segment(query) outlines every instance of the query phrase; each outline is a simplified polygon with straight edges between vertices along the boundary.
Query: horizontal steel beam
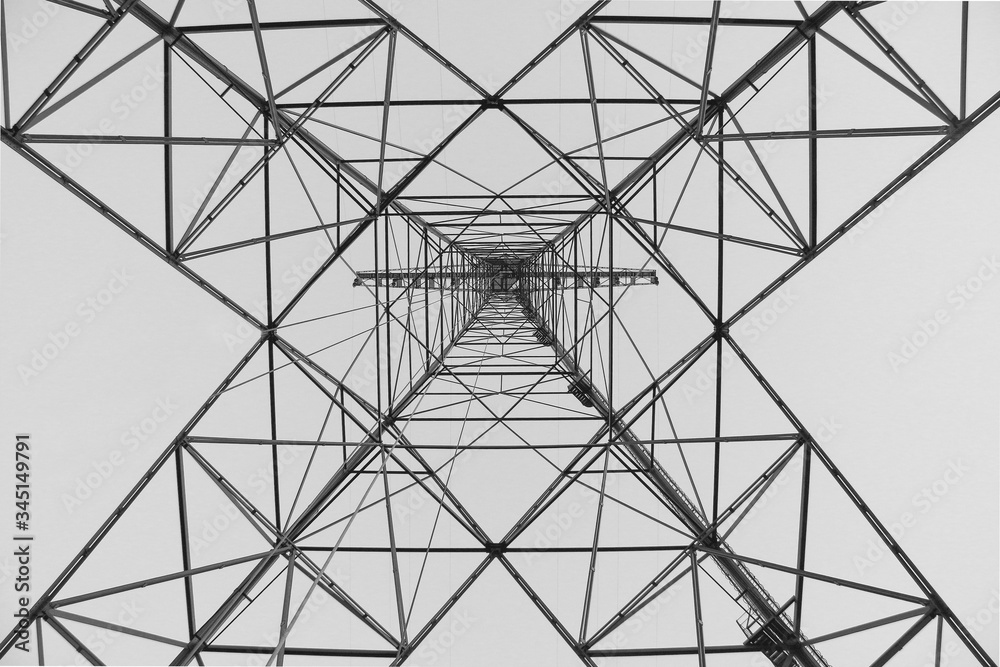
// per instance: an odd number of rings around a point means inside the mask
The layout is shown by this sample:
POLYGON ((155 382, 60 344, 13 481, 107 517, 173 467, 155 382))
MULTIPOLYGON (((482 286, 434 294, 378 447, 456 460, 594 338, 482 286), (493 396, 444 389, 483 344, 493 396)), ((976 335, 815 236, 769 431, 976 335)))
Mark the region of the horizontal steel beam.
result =
POLYGON ((911 127, 895 127, 817 130, 757 132, 734 132, 722 134, 706 135, 702 138, 706 141, 782 140, 789 139, 832 138, 853 138, 896 137, 943 135, 952 131, 952 126, 913 126, 911 127))
MULTIPOLYGON (((711 17, 677 16, 668 16, 598 15, 588 21, 592 24, 615 24, 700 25, 709 26, 712 22, 711 17)), ((800 25, 800 21, 791 19, 748 18, 719 17, 718 25, 794 28, 800 25)))
MULTIPOLYGON (((330 19, 266 22, 259 23, 260 31, 281 30, 312 29, 322 29, 344 27, 383 27, 387 24, 383 20, 375 18, 357 18, 353 19, 330 19)), ((178 26, 178 32, 189 34, 235 32, 250 32, 254 30, 253 23, 231 23, 223 24, 178 26)))
POLYGON ((19 136, 26 143, 53 144, 133 144, 156 145, 197 145, 220 146, 275 146, 279 142, 272 140, 234 137, 230 138, 222 137, 199 137, 123 135, 85 135, 43 134, 25 134, 19 136))
MULTIPOLYGON (((590 98, 563 97, 565 98, 495 98, 487 102, 489 107, 499 109, 506 106, 541 105, 590 105, 590 98)), ((689 98, 644 97, 640 98, 618 97, 614 98, 597 98, 597 104, 614 105, 659 105, 663 104, 686 105, 697 105, 700 100, 689 98)), ((389 101, 389 107, 432 106, 480 106, 485 102, 481 99, 463 99, 398 99, 389 101)), ((357 100, 351 101, 322 102, 317 108, 348 108, 381 107, 385 104, 380 100, 357 100)), ((285 103, 276 105, 280 109, 297 109, 313 107, 313 102, 307 103, 285 103)))

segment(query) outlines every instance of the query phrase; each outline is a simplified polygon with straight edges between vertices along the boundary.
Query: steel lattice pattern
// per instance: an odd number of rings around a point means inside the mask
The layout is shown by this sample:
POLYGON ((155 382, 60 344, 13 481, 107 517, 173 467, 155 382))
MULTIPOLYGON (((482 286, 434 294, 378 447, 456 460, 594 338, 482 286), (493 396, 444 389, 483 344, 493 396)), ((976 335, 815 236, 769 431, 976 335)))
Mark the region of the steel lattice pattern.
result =
MULTIPOLYGON (((1000 93, 976 80, 969 34, 978 10, 966 3, 952 5, 953 26, 926 50, 951 48, 956 67, 948 95, 925 80, 890 20, 899 6, 875 2, 635 4, 596 2, 506 82, 479 81, 374 2, 317 4, 54 0, 80 39, 63 45, 59 63, 4 61, 4 144, 228 309, 253 331, 235 365, 83 549, 32 606, 28 619, 51 660, 218 664, 428 664, 465 628, 459 602, 477 586, 519 601, 529 623, 582 664, 843 665, 910 664, 955 645, 966 664, 997 664, 937 593, 736 339, 736 325, 1000 107, 1000 93), (158 72, 154 100, 108 131, 87 132, 77 110, 143 67, 158 72), (871 536, 897 561, 878 578, 859 578, 837 537, 841 529, 871 536), (113 620, 124 596, 141 596, 158 621, 132 627, 113 620), (232 509, 228 530, 208 549, 197 532, 222 500, 232 509), (694 407, 681 393, 699 363, 716 369, 706 399, 694 407), (113 655, 99 656, 79 638, 89 626, 120 636, 113 655), (866 102, 828 102, 825 90, 856 79, 866 102), (794 481, 777 502, 759 503, 783 474, 794 481), (66 159, 65 145, 87 147, 89 170, 66 159), (866 164, 848 156, 859 145, 883 157, 866 164), (134 540, 135 516, 161 529, 134 540), (244 481, 258 467, 269 472, 259 485, 244 481)), ((0 656, 10 653, 20 637, 16 626, 0 645, 0 656)))

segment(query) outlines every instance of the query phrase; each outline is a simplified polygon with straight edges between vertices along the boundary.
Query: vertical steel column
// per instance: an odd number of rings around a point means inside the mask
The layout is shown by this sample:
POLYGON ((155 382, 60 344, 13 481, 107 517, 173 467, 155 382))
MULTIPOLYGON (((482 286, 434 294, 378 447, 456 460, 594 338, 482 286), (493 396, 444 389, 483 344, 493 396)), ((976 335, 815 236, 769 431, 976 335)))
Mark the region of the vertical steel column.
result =
MULTIPOLYGON (((168 256, 173 255, 173 200, 172 157, 172 144, 168 141, 164 142, 164 212, 165 236, 164 249, 168 256)), ((172 135, 172 87, 171 50, 169 44, 164 40, 163 49, 163 100, 164 104, 163 115, 164 137, 169 139, 172 135)))
POLYGON ((723 357, 724 333, 723 329, 724 311, 724 291, 725 283, 724 260, 725 251, 723 237, 725 229, 724 210, 724 142, 722 138, 724 130, 721 113, 719 116, 718 165, 717 185, 718 227, 719 238, 717 242, 717 299, 715 320, 716 348, 715 435, 716 439, 713 446, 712 524, 717 524, 719 512, 719 490, 721 474, 721 444, 719 439, 721 435, 722 407, 723 357))
MULTIPOLYGON (((272 442, 277 440, 276 401, 274 346, 274 321, 272 289, 271 241, 264 242, 265 263, 266 317, 270 331, 267 338, 268 366, 268 389, 270 430, 272 442)), ((263 172, 263 197, 264 229, 265 237, 269 238, 271 234, 271 207, 270 160, 265 149, 263 172)), ((281 531, 280 488, 277 444, 271 444, 275 522, 277 529, 281 531)), ((263 124, 263 135, 266 141, 269 136, 269 124, 266 120, 263 124)))
MULTIPOLYGON (((818 129, 817 88, 817 53, 816 36, 812 35, 808 41, 808 109, 809 115, 808 119, 810 136, 808 140, 808 154, 809 164, 808 168, 809 186, 809 232, 808 247, 811 252, 816 247, 818 235, 818 143, 816 134, 818 129)), ((722 131, 720 127, 720 136, 722 131)))

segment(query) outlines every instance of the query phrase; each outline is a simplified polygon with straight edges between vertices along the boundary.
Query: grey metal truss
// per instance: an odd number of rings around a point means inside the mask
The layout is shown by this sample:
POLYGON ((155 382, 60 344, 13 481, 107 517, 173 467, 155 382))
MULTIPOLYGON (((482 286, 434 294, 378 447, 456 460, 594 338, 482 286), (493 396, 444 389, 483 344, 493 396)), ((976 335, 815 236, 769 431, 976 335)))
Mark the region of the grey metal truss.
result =
POLYGON ((606 658, 695 657, 702 666, 727 653, 759 653, 776 666, 826 666, 823 644, 899 623, 903 626, 868 664, 887 665, 920 634, 933 633, 938 662, 946 627, 976 664, 997 663, 948 606, 731 334, 732 327, 998 109, 1000 92, 967 109, 968 4, 963 2, 959 109, 949 108, 871 22, 877 2, 827 2, 798 18, 735 18, 706 3, 703 16, 622 15, 608 2, 596 2, 498 90, 488 90, 375 3, 361 0, 368 16, 263 22, 251 0, 243 23, 184 24, 184 0, 166 17, 139 1, 60 2, 94 30, 91 38, 20 115, 10 109, 7 43, 3 42, 4 144, 244 320, 258 335, 239 361, 0 646, 6 656, 24 627, 49 628, 92 665, 102 660, 81 641, 76 627, 96 627, 173 650, 172 664, 212 664, 215 655, 261 654, 269 664, 292 664, 299 656, 405 663, 488 569, 502 568, 584 665, 606 658), (180 568, 72 595, 63 592, 87 564, 102 557, 101 545, 162 475, 174 480, 180 568), (164 192, 162 229, 140 226, 55 163, 43 147, 50 144, 159 146, 164 192), (163 55, 162 134, 99 136, 44 131, 79 100, 129 63, 159 49, 163 55), (934 142, 837 225, 824 228, 819 215, 820 142, 927 136, 934 142), (829 529, 810 515, 813 484, 823 475, 891 554, 913 588, 906 592, 816 570, 809 539, 829 529), (836 48, 935 120, 923 126, 832 128, 818 124, 818 45, 836 48), (486 116, 500 116, 548 158, 546 168, 566 180, 566 192, 489 189, 447 164, 448 149, 486 116), (453 468, 475 451, 528 456, 549 472, 549 484, 516 490, 496 502, 520 503, 521 516, 501 534, 487 528, 467 497, 452 487, 453 468), (666 366, 649 363, 619 304, 634 293, 670 289, 684 302, 699 337, 666 366), (226 497, 265 546, 221 561, 201 564, 191 554, 195 476, 226 497), (784 531, 793 545, 788 563, 744 551, 738 538, 752 509, 792 460, 800 462, 798 507, 784 531), (183 583, 183 634, 145 632, 79 611, 78 605, 172 582, 183 583), (765 131, 746 121, 743 108, 793 59, 806 60, 807 128, 765 131), (277 91, 267 37, 274 32, 364 29, 365 35, 331 59, 304 52, 305 76, 277 91), (186 102, 173 88, 180 69, 196 74, 239 118, 239 136, 176 136, 173 116, 186 102), (608 643, 618 629, 679 589, 688 590, 693 632, 687 642, 629 648, 608 643), (724 354, 732 355, 785 421, 781 431, 731 433, 724 428, 724 354), (686 76, 615 32, 622 25, 658 30, 696 25, 709 31, 701 81, 686 76), (587 557, 579 614, 569 618, 554 607, 516 558, 538 553, 587 557), (714 425, 703 433, 678 435, 667 401, 679 380, 703 357, 715 366, 714 425), (602 555, 647 552, 667 559, 613 614, 598 614, 594 600, 602 555), (209 146, 230 151, 224 168, 189 221, 176 212, 173 186, 178 148, 209 146), (222 400, 250 382, 266 386, 269 432, 257 438, 200 432, 200 425, 222 400), (579 491, 595 494, 588 545, 531 547, 524 536, 563 500, 579 491), (336 556, 351 553, 387 556, 392 614, 375 613, 329 571, 336 556), (295 337, 301 326, 351 313, 347 309, 314 316, 302 304, 331 288, 363 295, 370 326, 341 325, 338 338, 313 351, 295 337), (415 48, 464 87, 464 98, 408 99, 393 90, 399 48, 415 48), (424 154, 389 141, 390 114, 421 107, 465 107, 465 116, 424 154), (799 220, 755 147, 760 141, 805 142, 809 205, 799 220), (806 636, 810 608, 823 608, 826 585, 902 606, 905 610, 806 636), (379 648, 354 643, 334 626, 329 645, 298 643, 291 632, 317 589, 375 638, 379 648), (210 281, 201 267, 251 248, 263 248, 264 314, 210 281), (657 110, 656 128, 670 130, 645 154, 612 157, 608 147, 644 127, 614 134, 602 126, 602 108, 615 103, 657 110), (330 250, 287 301, 274 300, 273 255, 283 242, 303 238, 326 238, 330 250), (521 97, 517 88, 559 50, 579 49, 588 96, 521 97), (727 251, 735 246, 787 262, 742 306, 726 305, 727 251), (734 28, 781 32, 767 51, 718 93, 718 44, 734 28), (429 556, 470 553, 476 560, 462 581, 417 623, 413 616, 429 556), (318 438, 286 436, 281 379, 292 374, 327 406, 318 438), (252 497, 212 454, 216 449, 269 451, 273 485, 266 504, 252 497), (317 220, 287 226, 271 213, 275 164, 286 157, 317 220), (535 121, 531 109, 585 109, 593 126, 592 144, 565 148, 535 121), (263 86, 251 85, 199 38, 218 34, 252 36, 263 86), (123 23, 144 29, 150 40, 84 81, 79 72, 123 23), (391 507, 406 489, 421 489, 436 510, 426 543, 404 537, 409 529, 391 507), (676 213, 700 164, 715 183, 715 219, 704 225, 676 213), (697 238, 717 274, 711 289, 690 280, 664 239, 697 238), (779 446, 759 453, 759 475, 732 494, 721 488, 728 446, 752 453, 760 442, 779 446), (249 191, 259 191, 262 226, 222 242, 211 235, 249 191), (605 512, 610 506, 656 525, 671 538, 612 542, 605 512), (343 99, 337 92, 377 53, 385 56, 381 99, 343 99), (233 642, 225 632, 240 618, 252 617, 263 606, 277 621, 270 641, 233 642), (767 226, 767 234, 734 233, 726 192, 736 191, 767 226), (377 137, 334 124, 323 112, 339 108, 379 112, 377 137), (598 55, 640 94, 622 98, 602 97, 594 81, 598 55), (438 169, 475 186, 475 194, 417 192, 421 177, 438 169), (206 614, 195 600, 215 572, 242 573, 206 614), (333 131, 368 141, 378 157, 342 155, 325 138, 333 131), (727 614, 710 596, 722 591, 729 599, 727 622, 741 640, 718 643, 702 630, 727 614), (885 62, 875 63, 834 35, 833 21, 844 20, 885 62), (287 481, 278 474, 283 451, 311 452, 302 477, 287 481), (623 390, 614 352, 634 350, 633 388, 623 390), (383 538, 348 538, 357 519, 384 521, 383 538), (696 449, 711 462, 709 480, 697 483, 684 453, 696 449), (336 213, 321 212, 320 191, 302 176, 307 168, 336 196, 336 213), (672 97, 659 91, 652 72, 688 85, 693 95, 672 97), (761 178, 746 179, 726 155, 740 149, 751 157, 761 178), (469 545, 434 543, 439 521, 449 521, 469 545), (410 595, 399 562, 413 555, 424 558, 410 595), (376 366, 372 386, 353 386, 349 377, 370 357, 376 366), (671 210, 663 219, 665 169, 678 165, 671 210), (787 576, 793 592, 786 602, 762 582, 772 575, 787 576), (344 365, 324 352, 352 339, 361 347, 344 365), (586 436, 551 439, 553 423, 586 436), (249 167, 235 168, 244 149, 258 150, 249 167), (286 96, 307 84, 315 89, 304 102, 286 96), (354 281, 331 283, 331 276, 347 265, 354 281), (634 485, 634 494, 611 490, 619 477, 634 485), (622 179, 610 176, 615 159, 628 165, 622 179), (459 437, 430 438, 432 426, 459 437), (341 453, 335 467, 321 452, 341 453))

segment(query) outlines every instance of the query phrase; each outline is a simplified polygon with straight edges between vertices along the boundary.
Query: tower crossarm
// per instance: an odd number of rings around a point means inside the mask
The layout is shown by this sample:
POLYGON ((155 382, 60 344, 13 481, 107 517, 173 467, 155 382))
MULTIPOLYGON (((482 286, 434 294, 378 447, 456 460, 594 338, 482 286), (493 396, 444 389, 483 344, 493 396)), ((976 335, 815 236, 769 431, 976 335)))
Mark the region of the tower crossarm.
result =
POLYGON ((655 269, 591 267, 539 270, 498 267, 493 270, 478 268, 465 270, 397 269, 356 271, 353 286, 386 287, 400 289, 475 289, 477 278, 489 277, 488 290, 495 292, 506 292, 515 293, 522 281, 526 279, 542 281, 554 289, 561 290, 577 288, 591 289, 610 285, 622 286, 659 285, 659 280, 655 269))

